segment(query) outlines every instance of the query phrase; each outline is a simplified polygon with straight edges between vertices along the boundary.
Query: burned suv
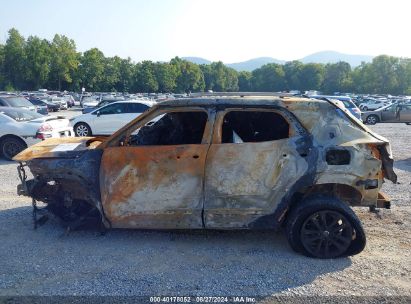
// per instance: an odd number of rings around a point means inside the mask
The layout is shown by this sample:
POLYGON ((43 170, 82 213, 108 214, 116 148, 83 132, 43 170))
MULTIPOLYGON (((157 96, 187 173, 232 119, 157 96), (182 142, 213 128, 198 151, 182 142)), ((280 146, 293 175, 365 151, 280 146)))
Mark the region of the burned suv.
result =
POLYGON ((389 199, 380 192, 384 178, 396 182, 389 142, 384 138, 372 132, 357 119, 338 101, 276 96, 230 96, 226 95, 179 99, 161 102, 107 138, 89 137, 46 140, 29 148, 13 158, 20 163, 19 170, 22 182, 18 187, 19 194, 31 196, 35 210, 37 201, 45 202, 48 213, 56 214, 71 230, 94 221, 107 228, 178 229, 285 229, 291 248, 310 257, 331 258, 357 254, 363 250, 366 240, 362 225, 350 206, 389 207, 389 199), (28 166, 35 178, 27 180, 25 170, 28 166))

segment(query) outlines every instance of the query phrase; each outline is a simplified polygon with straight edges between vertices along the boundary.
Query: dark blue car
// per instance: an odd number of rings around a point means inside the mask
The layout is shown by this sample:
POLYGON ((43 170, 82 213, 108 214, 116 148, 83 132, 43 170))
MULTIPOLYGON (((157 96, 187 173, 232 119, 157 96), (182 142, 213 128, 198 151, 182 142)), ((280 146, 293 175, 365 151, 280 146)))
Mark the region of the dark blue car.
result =
POLYGON ((37 113, 45 115, 48 115, 48 108, 46 103, 38 99, 30 98, 29 100, 31 104, 33 104, 36 108, 37 109, 37 113))

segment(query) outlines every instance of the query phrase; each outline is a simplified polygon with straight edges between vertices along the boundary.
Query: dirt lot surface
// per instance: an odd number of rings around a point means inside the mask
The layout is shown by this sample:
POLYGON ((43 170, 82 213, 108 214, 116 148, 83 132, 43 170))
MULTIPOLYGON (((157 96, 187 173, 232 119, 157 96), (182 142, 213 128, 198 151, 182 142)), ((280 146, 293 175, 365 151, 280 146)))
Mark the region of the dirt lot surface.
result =
POLYGON ((293 252, 282 233, 264 232, 214 232, 184 231, 176 232, 113 230, 102 236, 96 231, 76 231, 66 235, 62 227, 55 221, 50 221, 36 231, 32 229, 31 207, 29 199, 15 195, 18 182, 16 163, 0 160, 0 295, 193 295, 216 296, 243 295, 255 296, 286 295, 355 295, 368 296, 411 295, 411 218, 410 195, 411 169, 411 127, 404 124, 380 124, 371 128, 391 140, 396 163, 395 168, 399 178, 399 184, 385 183, 382 190, 392 197, 392 210, 382 210, 377 214, 369 213, 367 209, 354 209, 365 225, 368 242, 365 251, 353 257, 330 260, 309 259, 293 252))

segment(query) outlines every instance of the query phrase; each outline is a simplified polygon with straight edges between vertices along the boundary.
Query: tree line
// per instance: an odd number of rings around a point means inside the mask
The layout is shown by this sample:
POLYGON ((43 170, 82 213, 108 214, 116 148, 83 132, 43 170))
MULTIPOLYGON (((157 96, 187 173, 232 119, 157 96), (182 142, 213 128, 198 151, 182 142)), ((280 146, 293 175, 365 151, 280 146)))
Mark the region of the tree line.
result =
POLYGON ((411 95, 411 59, 382 55, 376 57, 369 63, 363 62, 360 66, 353 68, 346 62, 328 64, 310 63, 304 64, 299 61, 291 61, 282 65, 273 63, 267 64, 251 72, 239 72, 219 62, 198 65, 176 57, 167 62, 144 61, 136 63, 129 58, 107 57, 96 47, 82 53, 77 51, 75 41, 63 35, 55 35, 52 41, 33 36, 25 38, 13 27, 8 32, 8 37, 5 44, 0 44, 0 90, 35 90, 39 89, 80 91, 83 86, 88 91, 147 92, 194 92, 211 90, 216 91, 254 91, 319 90, 326 93, 343 92, 393 94, 398 95, 404 94, 411 95))

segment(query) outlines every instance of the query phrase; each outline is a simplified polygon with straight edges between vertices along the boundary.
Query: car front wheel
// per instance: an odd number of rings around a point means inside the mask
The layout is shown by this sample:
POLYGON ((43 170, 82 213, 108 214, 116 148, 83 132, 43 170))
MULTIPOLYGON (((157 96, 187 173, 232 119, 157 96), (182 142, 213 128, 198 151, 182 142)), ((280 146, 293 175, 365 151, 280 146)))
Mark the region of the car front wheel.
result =
POLYGON ((22 151, 27 148, 27 146, 21 139, 12 137, 7 137, 0 142, 0 148, 3 155, 7 160, 12 160, 13 157, 22 151))
POLYGON ((91 128, 85 123, 79 123, 74 126, 75 135, 79 137, 91 136, 92 135, 91 128))
POLYGON ((296 251, 310 257, 326 259, 327 258, 336 258, 356 254, 360 252, 364 249, 366 241, 365 234, 360 221, 351 208, 337 198, 331 197, 318 197, 305 200, 299 203, 291 212, 287 220, 287 238, 292 248, 296 251))
POLYGON ((379 120, 377 116, 373 115, 371 115, 366 118, 366 123, 371 125, 375 125, 379 120))

